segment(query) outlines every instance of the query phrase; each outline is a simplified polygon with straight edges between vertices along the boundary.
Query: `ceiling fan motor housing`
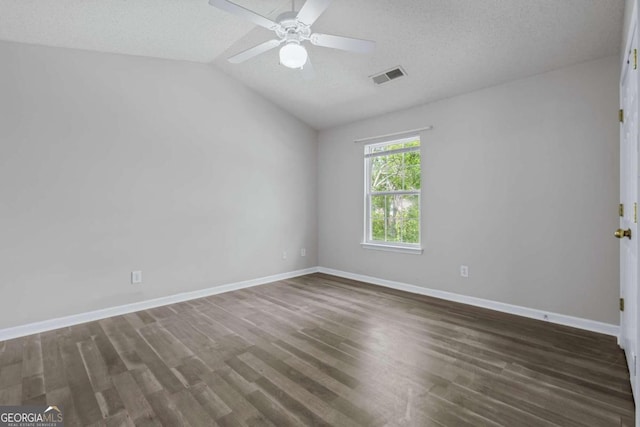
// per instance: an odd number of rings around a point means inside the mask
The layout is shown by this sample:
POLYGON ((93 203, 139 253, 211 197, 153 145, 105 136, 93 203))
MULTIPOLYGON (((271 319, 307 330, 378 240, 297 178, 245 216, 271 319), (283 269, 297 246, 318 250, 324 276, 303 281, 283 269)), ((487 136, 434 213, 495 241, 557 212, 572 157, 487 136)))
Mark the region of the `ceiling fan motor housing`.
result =
POLYGON ((279 27, 275 29, 276 35, 287 43, 291 41, 295 41, 299 43, 304 40, 308 40, 311 34, 311 30, 309 26, 297 20, 297 16, 296 12, 286 12, 278 16, 277 20, 279 27))

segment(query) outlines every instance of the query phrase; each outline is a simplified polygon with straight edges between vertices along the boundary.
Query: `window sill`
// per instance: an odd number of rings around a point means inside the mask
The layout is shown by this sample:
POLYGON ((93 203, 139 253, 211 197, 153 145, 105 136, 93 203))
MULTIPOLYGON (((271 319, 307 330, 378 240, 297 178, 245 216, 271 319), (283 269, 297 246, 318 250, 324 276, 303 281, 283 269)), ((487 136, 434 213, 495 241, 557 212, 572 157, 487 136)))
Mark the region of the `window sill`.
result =
POLYGON ((412 254, 419 255, 423 253, 423 248, 419 247, 412 247, 391 245, 387 244, 371 243, 361 243, 361 247, 365 249, 372 250, 386 251, 400 253, 407 253, 412 254))

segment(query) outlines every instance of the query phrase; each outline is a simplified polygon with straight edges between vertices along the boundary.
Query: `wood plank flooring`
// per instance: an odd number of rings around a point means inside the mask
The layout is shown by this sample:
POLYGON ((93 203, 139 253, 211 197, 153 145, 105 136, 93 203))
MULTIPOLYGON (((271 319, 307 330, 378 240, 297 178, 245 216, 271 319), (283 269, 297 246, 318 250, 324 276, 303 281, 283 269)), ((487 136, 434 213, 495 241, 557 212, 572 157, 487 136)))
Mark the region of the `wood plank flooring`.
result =
POLYGON ((0 405, 58 405, 64 408, 66 426, 397 426, 633 426, 634 409, 624 357, 615 338, 324 275, 313 275, 111 318, 0 343, 0 405))

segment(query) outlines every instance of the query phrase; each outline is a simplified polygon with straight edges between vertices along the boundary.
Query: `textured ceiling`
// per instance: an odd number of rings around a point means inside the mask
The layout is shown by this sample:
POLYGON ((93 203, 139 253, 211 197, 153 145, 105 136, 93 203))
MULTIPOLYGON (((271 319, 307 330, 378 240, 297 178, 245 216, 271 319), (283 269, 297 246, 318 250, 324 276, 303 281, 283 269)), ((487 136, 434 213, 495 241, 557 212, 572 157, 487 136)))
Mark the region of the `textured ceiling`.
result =
MULTIPOLYGON (((226 57, 271 38, 273 33, 209 6, 204 0, 0 0, 0 39, 20 42, 211 63, 316 128, 321 129, 459 94, 591 59, 619 53, 624 7, 624 0, 335 0, 313 26, 315 31, 375 40, 378 44, 375 53, 366 56, 313 46, 308 48, 316 73, 315 80, 304 80, 299 72, 278 65, 277 49, 241 64, 228 64, 226 57), (407 77, 376 87, 367 77, 400 64, 407 72, 407 77)), ((290 1, 264 0, 236 0, 238 4, 273 18, 290 7, 290 1)), ((302 6, 302 0, 296 0, 296 10, 302 6)))
MULTIPOLYGON (((256 27, 252 24, 209 6, 206 0, 0 0, 0 40, 10 41, 124 54, 209 63, 245 34, 256 27)), ((265 15, 270 15, 291 6, 289 0, 238 0, 235 2, 265 15)))

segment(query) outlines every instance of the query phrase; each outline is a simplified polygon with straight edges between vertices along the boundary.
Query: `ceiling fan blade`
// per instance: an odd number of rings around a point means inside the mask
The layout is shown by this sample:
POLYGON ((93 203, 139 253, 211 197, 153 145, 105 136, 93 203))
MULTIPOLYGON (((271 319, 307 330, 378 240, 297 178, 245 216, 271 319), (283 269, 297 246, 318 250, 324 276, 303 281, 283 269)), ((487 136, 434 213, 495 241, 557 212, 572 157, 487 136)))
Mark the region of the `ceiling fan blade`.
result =
POLYGON ((274 39, 275 40, 270 40, 228 58, 229 62, 234 63, 240 63, 252 58, 258 55, 274 48, 280 45, 283 41, 274 39))
POLYGON ((226 0, 209 0, 209 5, 236 15, 268 29, 273 30, 279 26, 279 24, 248 9, 226 0))
POLYGON ((301 22, 309 26, 311 26, 326 9, 332 0, 307 0, 297 15, 297 19, 301 22))
POLYGON ((316 33, 311 35, 310 42, 315 45, 325 47, 339 49, 359 53, 371 53, 375 48, 376 43, 372 41, 325 34, 316 33))
POLYGON ((302 68, 301 72, 304 80, 313 80, 315 77, 315 70, 311 62, 310 58, 307 58, 307 61, 302 68))

